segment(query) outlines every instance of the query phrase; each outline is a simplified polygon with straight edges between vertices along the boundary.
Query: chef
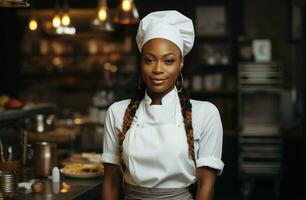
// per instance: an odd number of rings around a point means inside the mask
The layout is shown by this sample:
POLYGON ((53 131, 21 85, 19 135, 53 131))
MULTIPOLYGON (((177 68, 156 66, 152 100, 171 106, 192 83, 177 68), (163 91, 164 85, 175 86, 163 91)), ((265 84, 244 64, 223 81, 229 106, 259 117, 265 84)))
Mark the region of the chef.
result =
POLYGON ((205 200, 212 199, 215 180, 217 175, 221 174, 224 165, 221 160, 223 131, 220 116, 217 108, 210 102, 189 99, 187 94, 183 87, 183 76, 181 71, 184 65, 184 56, 189 53, 193 46, 194 40, 194 28, 191 20, 177 11, 170 10, 153 12, 144 17, 140 22, 136 38, 137 44, 141 54, 140 65, 140 76, 137 95, 133 98, 113 103, 108 109, 106 117, 102 159, 105 166, 105 172, 103 184, 103 199, 108 200, 129 199, 164 199, 183 200, 198 199, 205 200), (188 187, 196 181, 197 191, 194 198, 188 191, 188 187))

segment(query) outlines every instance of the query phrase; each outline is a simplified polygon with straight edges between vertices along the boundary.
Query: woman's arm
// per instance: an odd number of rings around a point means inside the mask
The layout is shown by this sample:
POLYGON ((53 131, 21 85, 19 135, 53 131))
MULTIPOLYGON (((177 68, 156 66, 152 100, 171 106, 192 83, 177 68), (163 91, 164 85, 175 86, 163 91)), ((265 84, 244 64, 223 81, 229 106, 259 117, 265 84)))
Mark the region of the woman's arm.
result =
POLYGON ((104 200, 119 200, 121 194, 122 184, 122 174, 118 165, 104 163, 104 174, 102 191, 102 195, 104 200))
POLYGON ((213 199, 214 187, 217 171, 211 168, 207 167, 201 167, 197 168, 197 189, 196 200, 211 200, 213 199))

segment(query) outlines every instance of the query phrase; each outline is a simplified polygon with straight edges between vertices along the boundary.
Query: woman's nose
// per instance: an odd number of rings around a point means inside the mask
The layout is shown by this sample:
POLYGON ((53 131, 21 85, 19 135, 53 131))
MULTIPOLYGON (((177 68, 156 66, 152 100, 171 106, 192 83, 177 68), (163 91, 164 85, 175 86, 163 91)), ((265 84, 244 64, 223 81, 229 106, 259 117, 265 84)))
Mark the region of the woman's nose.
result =
POLYGON ((153 72, 156 73, 163 73, 163 70, 162 63, 163 62, 160 61, 156 62, 155 67, 154 65, 153 72))

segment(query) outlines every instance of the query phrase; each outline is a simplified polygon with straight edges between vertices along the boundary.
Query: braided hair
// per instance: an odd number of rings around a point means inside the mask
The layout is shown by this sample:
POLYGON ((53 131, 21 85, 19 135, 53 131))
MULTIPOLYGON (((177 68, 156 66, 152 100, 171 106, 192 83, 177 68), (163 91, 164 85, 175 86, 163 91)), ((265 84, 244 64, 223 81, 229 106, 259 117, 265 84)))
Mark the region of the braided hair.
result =
MULTIPOLYGON (((189 154, 189 155, 194 162, 195 165, 194 139, 194 137, 192 123, 192 106, 189 97, 185 91, 184 92, 184 88, 182 91, 178 93, 180 101, 182 113, 182 115, 184 119, 184 125, 186 133, 188 146, 189 154)), ((123 160, 123 142, 125 138, 127 132, 131 126, 133 119, 138 108, 140 103, 144 96, 144 92, 138 92, 136 96, 132 98, 130 103, 125 111, 123 123, 122 130, 119 135, 119 151, 120 165, 123 169, 126 167, 123 160)))

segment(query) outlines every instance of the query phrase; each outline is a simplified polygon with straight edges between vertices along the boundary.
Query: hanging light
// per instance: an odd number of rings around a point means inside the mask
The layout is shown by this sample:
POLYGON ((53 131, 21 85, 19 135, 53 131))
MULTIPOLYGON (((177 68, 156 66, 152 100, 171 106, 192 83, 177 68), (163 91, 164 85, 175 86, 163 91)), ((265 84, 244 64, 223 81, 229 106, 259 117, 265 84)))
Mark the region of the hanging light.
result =
POLYGON ((106 6, 100 6, 99 10, 98 11, 98 19, 102 21, 105 21, 106 20, 108 16, 107 15, 107 11, 105 7, 106 6))
POLYGON ((69 7, 68 0, 65 0, 63 8, 64 11, 62 16, 61 18, 61 22, 60 26, 56 28, 56 33, 59 34, 72 35, 76 34, 76 29, 75 27, 71 25, 71 20, 69 12, 69 7))
POLYGON ((59 14, 55 14, 52 20, 52 26, 55 28, 59 27, 61 24, 61 19, 59 14))
POLYGON ((64 14, 61 19, 61 21, 62 25, 67 26, 69 26, 71 21, 70 18, 69 14, 68 13, 64 13, 64 14))
POLYGON ((30 4, 26 2, 28 1, 26 0, 0 0, 0 7, 26 7, 30 6, 30 4))
POLYGON ((69 14, 69 9, 68 0, 66 0, 64 6, 64 13, 61 19, 61 24, 64 26, 69 26, 71 22, 71 20, 69 14))
POLYGON ((72 35, 76 34, 76 28, 73 26, 71 26, 71 20, 69 10, 68 0, 65 0, 65 2, 63 8, 63 12, 60 11, 60 8, 58 0, 55 1, 54 10, 54 14, 51 22, 52 26, 52 29, 49 25, 49 33, 61 35, 72 35))
POLYGON ((121 6, 123 11, 128 12, 131 10, 132 6, 132 2, 129 0, 123 0, 121 6))
POLYGON ((28 26, 31 31, 36 31, 38 27, 38 24, 35 18, 31 18, 30 22, 29 20, 29 25, 28 26))
POLYGON ((31 11, 30 9, 31 16, 28 26, 29 30, 34 31, 36 31, 38 28, 38 23, 35 16, 34 11, 34 0, 32 0, 31 5, 32 3, 31 7, 31 11))
POLYGON ((133 0, 122 0, 118 10, 117 14, 115 18, 115 22, 119 23, 120 24, 134 24, 139 22, 139 16, 138 11, 133 0))
POLYGON ((95 30, 96 29, 103 31, 110 31, 108 32, 114 31, 114 27, 112 21, 111 22, 111 18, 107 5, 107 0, 99 0, 98 10, 97 12, 97 16, 92 22, 92 24, 95 30))
POLYGON ((52 19, 52 25, 54 29, 55 27, 55 29, 61 26, 61 20, 59 12, 59 5, 58 0, 56 0, 55 3, 55 9, 54 7, 55 13, 52 19))

